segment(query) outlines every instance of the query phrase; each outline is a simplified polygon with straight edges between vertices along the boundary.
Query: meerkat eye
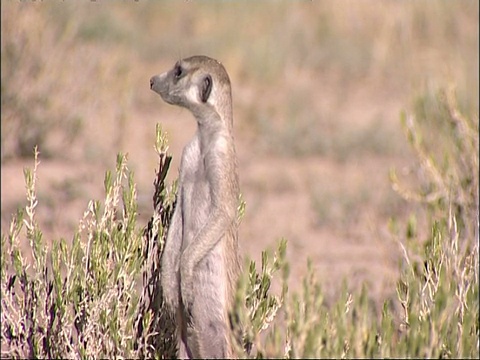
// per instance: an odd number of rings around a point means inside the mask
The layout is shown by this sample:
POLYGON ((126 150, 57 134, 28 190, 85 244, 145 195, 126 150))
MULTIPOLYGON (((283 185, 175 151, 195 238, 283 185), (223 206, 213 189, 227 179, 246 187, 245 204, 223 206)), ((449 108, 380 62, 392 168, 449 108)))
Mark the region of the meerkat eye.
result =
POLYGON ((174 75, 176 79, 177 77, 177 79, 181 77, 183 73, 183 69, 182 68, 178 63, 175 68, 174 75))

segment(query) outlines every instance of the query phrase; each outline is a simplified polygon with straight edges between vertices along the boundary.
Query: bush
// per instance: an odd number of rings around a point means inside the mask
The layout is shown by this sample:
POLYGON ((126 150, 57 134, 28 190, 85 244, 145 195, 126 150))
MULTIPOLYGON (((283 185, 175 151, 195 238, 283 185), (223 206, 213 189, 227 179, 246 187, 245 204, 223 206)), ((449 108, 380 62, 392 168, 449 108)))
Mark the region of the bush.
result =
POLYGON ((27 187, 27 206, 18 212, 12 221, 8 236, 2 235, 2 262, 1 266, 2 286, 2 355, 24 358, 53 358, 120 357, 135 358, 152 355, 152 344, 157 345, 158 353, 170 358, 174 349, 158 345, 158 341, 151 342, 157 329, 168 344, 172 343, 168 334, 173 331, 168 315, 162 309, 156 282, 159 272, 158 261, 165 237, 164 227, 167 223, 173 206, 169 190, 164 188, 164 179, 171 159, 166 154, 167 145, 159 128, 157 146, 160 163, 154 199, 156 212, 145 230, 137 224, 137 208, 134 175, 127 169, 127 157, 119 153, 115 173, 107 172, 105 176, 105 198, 103 202, 91 201, 70 244, 64 239, 53 242, 52 249, 48 250, 41 231, 35 219, 38 154, 36 149, 34 170, 25 170, 25 179, 27 187), (31 268, 19 250, 21 242, 25 240, 29 241, 32 260, 31 268), (143 276, 143 295, 139 296, 138 280, 143 276))

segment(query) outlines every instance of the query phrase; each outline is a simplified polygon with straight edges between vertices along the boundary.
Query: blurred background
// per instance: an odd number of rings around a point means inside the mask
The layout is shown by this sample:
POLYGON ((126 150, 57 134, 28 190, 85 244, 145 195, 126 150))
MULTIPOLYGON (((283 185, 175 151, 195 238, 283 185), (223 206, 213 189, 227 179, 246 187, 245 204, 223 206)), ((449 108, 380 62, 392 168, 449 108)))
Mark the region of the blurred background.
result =
POLYGON ((135 172, 140 222, 146 224, 152 213, 153 182, 158 159, 154 149, 156 122, 167 132, 173 159, 168 180, 176 179, 182 148, 195 132, 196 123, 187 111, 167 105, 149 89, 149 77, 169 69, 178 59, 200 53, 220 60, 229 72, 233 88, 234 117, 241 190, 248 206, 239 232, 243 256, 259 261, 262 249, 274 249, 280 237, 288 240, 287 256, 291 265, 291 287, 296 288, 310 258, 328 297, 337 293, 344 278, 353 289, 365 282, 374 296, 394 296, 401 251, 389 229, 392 219, 404 220, 418 210, 393 191, 388 172, 394 168, 405 183, 413 182, 419 169, 400 122, 400 113, 415 114, 430 144, 441 146, 441 121, 422 114, 441 113, 437 98, 442 89, 455 88, 461 112, 478 117, 479 77, 479 1, 334 1, 151 2, 141 1, 132 2, 33 2, 1 1, 1 234, 7 233, 12 215, 25 202, 24 167, 33 167, 33 146, 38 145, 40 153, 37 218, 47 240, 62 237, 70 241, 90 199, 102 199, 105 170, 114 170, 117 152, 129 153, 129 168, 135 172))

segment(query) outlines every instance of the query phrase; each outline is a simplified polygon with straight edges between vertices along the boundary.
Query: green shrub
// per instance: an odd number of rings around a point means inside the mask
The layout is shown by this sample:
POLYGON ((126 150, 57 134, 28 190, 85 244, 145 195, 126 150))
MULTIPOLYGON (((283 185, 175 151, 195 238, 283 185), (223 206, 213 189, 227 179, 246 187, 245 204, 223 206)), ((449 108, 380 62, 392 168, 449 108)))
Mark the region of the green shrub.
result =
POLYGON ((376 309, 365 288, 358 294, 348 293, 345 286, 338 300, 331 307, 324 304, 321 288, 310 265, 300 294, 287 294, 284 276, 282 297, 276 299, 267 294, 272 271, 287 266, 283 261, 285 249, 283 242, 279 248, 280 260, 274 260, 273 267, 262 265, 262 274, 258 276, 252 263, 249 270, 249 284, 237 298, 247 299, 256 292, 264 293, 265 307, 255 322, 252 305, 247 302, 247 315, 245 338, 254 344, 253 357, 293 358, 424 357, 478 357, 480 328, 479 316, 478 253, 478 120, 464 117, 458 109, 453 91, 439 93, 436 105, 444 108, 443 116, 436 119, 437 127, 433 129, 444 139, 441 143, 426 144, 421 141, 421 132, 416 125, 415 116, 421 118, 421 114, 402 118, 408 141, 415 152, 420 163, 417 180, 420 190, 407 190, 399 181, 394 171, 391 172, 392 185, 406 200, 420 203, 427 219, 425 238, 420 238, 416 217, 412 216, 403 229, 392 220, 394 235, 404 253, 400 278, 397 284, 397 300, 385 299, 382 309, 376 309), (257 324, 262 315, 268 319, 260 328, 257 324), (258 333, 263 330, 266 334, 259 340, 258 333), (442 163, 434 157, 442 154, 442 163))
POLYGON ((48 249, 40 228, 35 219, 38 155, 36 149, 34 169, 24 171, 27 190, 27 206, 13 218, 8 236, 2 233, 2 261, 1 266, 2 288, 2 355, 24 358, 51 358, 122 357, 135 358, 158 353, 171 358, 174 349, 160 346, 154 335, 158 330, 165 340, 173 330, 168 314, 163 312, 156 281, 159 273, 158 261, 164 240, 164 226, 168 223, 173 203, 163 182, 171 159, 166 153, 167 144, 159 128, 157 146, 160 163, 154 200, 156 212, 145 230, 137 224, 137 209, 135 184, 133 174, 128 170, 126 156, 118 154, 115 174, 108 171, 105 176, 105 201, 90 201, 70 244, 64 239, 53 241, 52 249, 48 249), (28 240, 32 264, 28 264, 20 250, 20 245, 28 240), (143 277, 143 295, 139 296, 138 280, 143 277), (157 345, 158 351, 152 352, 151 344, 157 345))

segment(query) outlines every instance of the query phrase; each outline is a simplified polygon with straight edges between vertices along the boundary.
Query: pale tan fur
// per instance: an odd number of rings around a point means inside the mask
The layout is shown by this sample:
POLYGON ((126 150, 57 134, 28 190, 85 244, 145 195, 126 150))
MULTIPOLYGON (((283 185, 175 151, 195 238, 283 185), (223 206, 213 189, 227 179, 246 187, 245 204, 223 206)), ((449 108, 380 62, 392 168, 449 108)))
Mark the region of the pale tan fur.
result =
POLYGON ((197 122, 197 131, 194 137, 184 148, 181 161, 176 207, 171 222, 161 263, 162 269, 162 287, 166 304, 176 312, 179 338, 179 357, 184 358, 229 358, 233 356, 228 312, 232 305, 240 266, 237 235, 237 211, 239 192, 236 157, 234 144, 231 90, 230 80, 223 66, 216 60, 203 56, 194 56, 180 61, 169 71, 150 79, 151 89, 159 94, 167 103, 183 107, 191 111, 197 122))

